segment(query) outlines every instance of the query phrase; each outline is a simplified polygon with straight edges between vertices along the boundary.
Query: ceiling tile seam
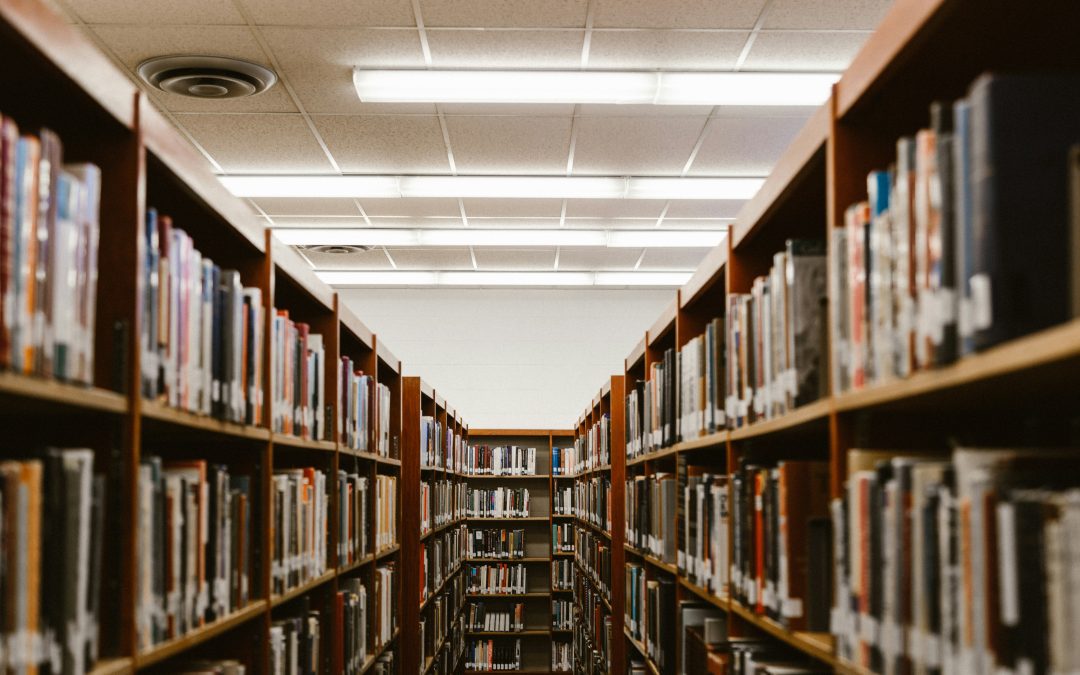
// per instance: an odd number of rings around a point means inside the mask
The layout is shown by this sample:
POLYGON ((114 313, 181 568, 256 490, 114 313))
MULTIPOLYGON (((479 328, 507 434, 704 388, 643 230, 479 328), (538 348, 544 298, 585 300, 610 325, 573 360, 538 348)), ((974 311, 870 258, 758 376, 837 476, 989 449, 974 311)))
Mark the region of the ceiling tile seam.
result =
POLYGON ((712 126, 712 116, 718 110, 719 106, 714 106, 710 112, 702 128, 699 133, 698 137, 680 174, 680 177, 686 177, 710 132, 712 126))
POLYGON ((79 16, 75 15, 76 25, 82 26, 84 34, 88 34, 93 42, 107 55, 111 58, 121 71, 127 75, 139 89, 143 96, 149 100, 159 112, 171 122, 174 126, 210 164, 214 173, 225 174, 225 170, 180 122, 177 118, 146 91, 145 86, 133 71, 129 69, 110 46, 99 37, 90 24, 85 24, 79 16))
POLYGON ((569 141, 566 171, 567 176, 572 175, 574 162, 576 144, 576 140, 578 132, 578 116, 581 108, 580 104, 575 104, 573 109, 572 120, 571 133, 569 141))
POLYGON ((646 253, 648 249, 643 248, 641 253, 638 257, 633 267, 633 271, 638 271, 642 263, 646 253))
POLYGON ((243 0, 231 0, 234 6, 248 24, 248 28, 277 75, 280 83, 284 88, 308 128, 314 139, 320 147, 335 172, 341 174, 342 170, 330 151, 328 146, 322 137, 299 97, 296 93, 276 56, 244 4, 243 0))
POLYGON ((657 228, 661 227, 671 205, 671 200, 667 200, 660 214, 659 215, 655 225, 657 228))
POLYGON ((461 220, 463 227, 469 227, 469 218, 467 215, 463 200, 462 198, 458 198, 457 201, 461 220))
POLYGON ((566 221, 566 214, 568 202, 567 198, 562 200, 560 216, 559 225, 560 229, 561 228, 565 227, 566 221))
POLYGON ((557 246, 556 248, 553 269, 554 271, 558 271, 559 267, 561 251, 561 246, 557 246))
POLYGON ((583 42, 581 58, 581 68, 584 69, 588 67, 591 46, 592 30, 594 22, 595 0, 588 0, 586 13, 585 30, 583 38, 583 42))
POLYGON ((422 12, 419 0, 412 0, 412 7, 416 24, 415 28, 417 29, 425 64, 429 69, 432 65, 432 58, 427 33, 423 19, 422 12))
POLYGON ((735 71, 740 71, 749 55, 757 36, 760 32, 762 28, 767 14, 772 4, 772 0, 766 0, 761 9, 753 27, 741 51, 733 69, 735 71))
POLYGON ((478 266, 474 248, 473 246, 469 246, 469 252, 472 265, 474 271, 478 271, 478 266))
POLYGON ((449 133, 445 118, 442 112, 441 105, 435 103, 435 107, 444 143, 444 147, 447 154, 448 164, 451 175, 457 175, 456 163, 453 152, 449 133))
POLYGON ((369 227, 373 226, 365 210, 359 200, 355 198, 351 200, 356 207, 363 218, 367 226, 369 227))
POLYGON ((381 248, 389 263, 394 270, 398 269, 396 262, 388 251, 386 246, 382 246, 381 248))
POLYGON ((274 227, 275 224, 272 218, 266 213, 262 207, 258 205, 254 199, 248 199, 244 201, 246 201, 266 220, 270 227, 274 227))

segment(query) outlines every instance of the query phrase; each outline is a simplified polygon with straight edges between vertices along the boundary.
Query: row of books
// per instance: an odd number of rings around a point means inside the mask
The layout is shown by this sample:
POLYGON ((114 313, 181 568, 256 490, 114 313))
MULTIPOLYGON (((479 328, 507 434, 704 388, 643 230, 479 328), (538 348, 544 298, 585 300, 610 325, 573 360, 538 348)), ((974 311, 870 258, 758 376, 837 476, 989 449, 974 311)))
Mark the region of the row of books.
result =
POLYGON ((459 471, 464 469, 466 451, 461 433, 430 416, 422 416, 420 426, 421 437, 420 444, 420 455, 421 467, 427 469, 437 469, 451 471, 459 471))
POLYGON ((553 641, 551 649, 551 672, 570 672, 573 666, 574 660, 573 646, 571 642, 565 641, 553 641))
POLYGON ((552 502, 553 514, 558 515, 573 516, 575 512, 574 507, 574 486, 564 484, 555 488, 552 497, 552 502))
POLYGON ((743 462, 731 479, 733 531, 731 579, 734 598, 755 612, 769 617, 791 630, 825 631, 829 626, 829 534, 828 527, 829 467, 826 461, 784 460, 773 466, 743 462))
POLYGON ((682 488, 682 511, 679 522, 677 564, 680 571, 689 581, 721 598, 727 598, 730 575, 729 526, 729 480, 726 474, 711 473, 706 467, 688 466, 680 469, 682 488))
POLYGON ((525 540, 525 529, 488 528, 486 529, 473 529, 468 537, 467 557, 475 559, 511 559, 522 558, 526 556, 525 540))
POLYGON ((678 616, 680 636, 680 655, 683 672, 705 672, 708 666, 707 657, 710 648, 717 650, 720 644, 728 639, 727 615, 714 607, 694 600, 683 600, 678 603, 678 616))
POLYGON ((380 647, 389 643, 398 627, 397 620, 397 599, 399 595, 400 582, 396 574, 396 568, 392 561, 375 568, 373 597, 374 595, 375 607, 372 617, 374 623, 372 631, 375 647, 380 647))
POLYGON ((677 364, 678 354, 673 348, 664 351, 662 359, 650 364, 646 380, 637 382, 634 389, 626 395, 627 458, 633 458, 672 445, 678 440, 677 418, 677 364))
POLYGON ((939 101, 931 105, 929 127, 897 140, 895 164, 868 176, 868 200, 853 205, 846 211, 844 227, 834 231, 831 252, 833 376, 840 391, 865 387, 950 362, 956 358, 1065 321, 1077 314, 1076 267, 1069 261, 1079 221, 1070 223, 1070 204, 1075 210, 1080 194, 1070 197, 1069 152, 1080 140, 1072 113, 1080 111, 1076 100, 1080 79, 1075 75, 985 74, 972 83, 965 98, 954 102, 939 101), (1032 124, 1033 117, 1052 109, 1061 113, 1032 124), (1029 222, 1040 223, 1036 229, 1021 226, 1029 222))
POLYGON ((727 428, 726 401, 726 352, 724 346, 725 331, 723 318, 714 318, 706 325, 704 333, 689 340, 679 352, 679 404, 678 418, 679 436, 681 440, 689 440, 704 435, 714 433, 727 428))
POLYGON ((523 602, 511 603, 498 603, 476 601, 469 603, 465 617, 466 624, 468 631, 483 632, 517 632, 525 629, 525 606, 523 602))
POLYGON ((604 466, 609 466, 611 462, 611 423, 610 414, 604 413, 587 431, 584 440, 583 456, 586 464, 580 470, 589 470, 604 466))
POLYGON ((574 551, 574 527, 568 523, 556 523, 551 526, 552 535, 551 548, 552 552, 561 552, 566 553, 574 551))
POLYGON ((341 442, 348 448, 363 452, 371 452, 383 457, 390 457, 390 425, 391 393, 388 386, 376 382, 376 378, 357 369, 349 357, 342 355, 339 373, 339 384, 341 413, 339 417, 341 442))
POLYGON ((612 648, 612 620, 606 604, 607 601, 595 587, 579 575, 574 584, 575 600, 581 609, 575 629, 575 643, 582 649, 579 653, 585 663, 595 666, 594 670, 604 673, 610 671, 612 648))
POLYGON ((312 467, 275 470, 271 487, 273 500, 273 533, 271 571, 272 593, 280 594, 315 579, 327 570, 328 497, 325 472, 312 467))
POLYGON ((423 673, 430 658, 433 669, 437 664, 439 668, 452 668, 451 654, 455 653, 455 644, 459 644, 463 639, 464 628, 461 615, 464 607, 464 585, 460 574, 449 580, 449 585, 429 602, 419 622, 420 665, 423 673))
POLYGON ((785 249, 775 254, 768 274, 754 279, 750 293, 729 294, 727 310, 727 387, 725 406, 730 426, 736 428, 760 420, 774 418, 823 396, 828 393, 826 331, 827 277, 826 245, 824 241, 808 239, 787 240, 785 249))
POLYGON ((551 575, 552 589, 558 591, 573 591, 574 569, 574 564, 571 558, 561 558, 551 561, 551 575))
POLYGON ((466 513, 468 518, 507 518, 528 517, 530 513, 530 493, 528 488, 514 488, 499 487, 487 489, 468 488, 466 513))
POLYGON ((314 675, 319 672, 324 641, 322 633, 322 622, 319 612, 304 608, 298 615, 273 621, 269 634, 270 660, 272 672, 284 675, 314 675))
POLYGON ((222 269, 196 249, 192 237, 173 225, 170 217, 150 208, 146 214, 144 237, 142 316, 140 340, 143 396, 176 408, 239 423, 262 424, 263 390, 264 311, 261 290, 255 287, 243 288, 239 271, 222 269))
POLYGON ((398 544, 397 529, 397 513, 398 477, 391 475, 377 474, 375 478, 375 507, 374 511, 375 519, 374 527, 375 531, 375 546, 377 554, 398 544))
POLYGON ((670 618, 675 609, 675 582, 673 577, 663 575, 655 579, 648 579, 644 567, 635 563, 627 563, 625 576, 626 590, 625 608, 626 626, 635 640, 643 645, 649 658, 653 661, 660 673, 670 675, 675 672, 675 647, 676 643, 675 624, 670 618))
POLYGON ((356 562, 370 554, 369 516, 370 498, 368 477, 338 469, 337 492, 338 520, 337 555, 339 565, 346 565, 356 562))
POLYGON ((94 473, 94 451, 87 449, 47 449, 26 460, 0 460, 0 606, 5 608, 0 625, 0 640, 5 647, 0 654, 0 672, 37 672, 38 667, 52 672, 79 675, 92 669, 97 657, 102 573, 102 552, 106 505, 106 478, 94 473))
POLYGON ((553 599, 551 607, 552 615, 552 629, 557 630, 572 630, 575 613, 574 604, 572 601, 563 599, 553 599))
POLYGON ((527 592, 527 581, 526 566, 522 564, 517 564, 497 563, 499 564, 483 564, 467 565, 465 574, 468 594, 522 594, 527 592))
POLYGON ((467 498, 466 485, 446 479, 430 481, 422 481, 420 487, 420 528, 421 534, 425 534, 435 528, 440 527, 460 517, 464 512, 464 507, 467 498))
POLYGON ((84 384, 93 384, 101 172, 94 164, 64 164, 62 142, 58 135, 45 128, 35 133, 22 133, 13 117, 0 116, 0 319, 0 368, 84 384))
POLYGON ((608 540, 584 529, 578 529, 575 536, 576 559, 583 570, 591 577, 593 581, 610 602, 611 593, 611 562, 612 552, 608 540))
POLYGON ((1080 454, 1075 450, 959 448, 949 456, 900 451, 851 450, 848 454, 848 480, 843 498, 832 503, 836 584, 832 628, 837 637, 838 655, 875 672, 962 673, 1063 673, 1080 668, 1080 652, 1075 637, 1080 598, 1075 584, 1080 536, 1080 454))
POLYGON ((331 434, 326 422, 327 413, 325 393, 326 385, 325 375, 326 357, 322 335, 311 332, 307 323, 292 321, 287 310, 277 309, 271 322, 272 430, 305 439, 330 440, 331 434))
POLYGON ((583 675, 605 675, 611 671, 610 654, 610 649, 605 651, 605 646, 610 644, 612 636, 607 635, 611 625, 610 616, 604 623, 603 644, 597 644, 588 629, 582 621, 578 621, 572 637, 572 642, 574 662, 574 671, 583 675))
POLYGON ((829 675, 835 671, 831 668, 817 663, 791 648, 774 640, 751 637, 730 637, 707 644, 700 629, 694 627, 687 631, 690 646, 687 656, 688 672, 704 672, 722 675, 829 675))
POLYGON ((442 585, 444 580, 450 577, 457 569, 464 557, 464 548, 468 535, 466 527, 463 525, 457 528, 452 528, 426 541, 421 542, 420 549, 421 572, 420 583, 421 594, 420 601, 424 601, 442 585))
POLYGON ((552 447, 552 455, 551 460, 553 476, 571 476, 576 474, 576 468, 578 453, 576 447, 552 447))
POLYGON ((626 482, 625 500, 626 540, 629 545, 648 552, 664 563, 677 564, 676 545, 676 512, 678 492, 676 478, 674 474, 661 472, 648 476, 637 476, 626 482))
POLYGON ((520 638, 511 639, 499 637, 488 639, 472 639, 468 641, 465 652, 465 671, 521 670, 522 662, 522 643, 520 638))
POLYGON ((599 476, 586 480, 577 480, 574 485, 574 498, 575 516, 596 526, 610 531, 611 525, 611 483, 609 478, 605 476, 599 476))
POLYGON ((467 447, 459 472, 466 475, 514 476, 536 475, 537 471, 536 456, 536 447, 502 446, 494 446, 473 445, 467 447))
POLYGON ((250 580, 252 572, 252 508, 254 496, 249 475, 231 475, 227 467, 200 460, 164 461, 156 457, 146 457, 139 466, 136 596, 136 629, 139 648, 145 649, 159 642, 180 636, 247 605, 250 595, 250 580))

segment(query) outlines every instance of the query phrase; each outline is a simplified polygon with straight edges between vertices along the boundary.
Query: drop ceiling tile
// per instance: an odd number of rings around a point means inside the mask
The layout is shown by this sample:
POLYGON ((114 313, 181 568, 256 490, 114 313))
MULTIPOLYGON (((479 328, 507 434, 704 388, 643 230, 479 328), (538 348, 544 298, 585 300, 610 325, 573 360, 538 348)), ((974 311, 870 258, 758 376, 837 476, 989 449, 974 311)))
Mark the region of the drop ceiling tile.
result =
POLYGON ((833 0, 823 3, 808 3, 803 0, 773 0, 766 13, 763 28, 768 29, 814 29, 833 30, 850 29, 873 30, 880 22, 892 4, 892 0, 833 0))
POLYGON ((315 270, 393 270, 389 261, 380 247, 366 251, 346 254, 326 253, 321 253, 308 249, 302 249, 301 252, 312 264, 315 270))
POLYGON ((558 218, 509 218, 505 217, 493 218, 473 217, 469 216, 469 226, 479 229, 485 228, 492 229, 510 229, 514 228, 531 229, 547 229, 558 228, 558 218))
POLYGON ((780 117, 730 118, 714 118, 710 123, 707 135, 689 171, 689 175, 752 176, 763 176, 767 175, 804 124, 809 115, 809 109, 805 118, 780 117))
POLYGON ((360 212, 353 200, 349 199, 330 199, 326 198, 308 199, 284 198, 262 198, 253 200, 268 216, 345 216, 360 217, 360 212))
POLYGON ((274 216, 273 221, 273 227, 280 229, 344 229, 369 228, 368 224, 361 216, 274 216))
MULTIPOLYGON (((247 26, 144 25, 137 26, 109 24, 89 27, 97 38, 133 76, 139 64, 149 58, 177 54, 198 54, 231 57, 259 64, 267 67, 271 65, 247 26)), ((284 87, 279 82, 265 92, 249 98, 216 100, 195 99, 153 90, 150 97, 163 108, 173 112, 200 112, 223 113, 248 112, 297 112, 284 87)))
POLYGON ((726 219, 712 219, 704 218, 694 219, 672 218, 665 218, 661 225, 661 229, 676 230, 705 230, 712 231, 723 230, 727 228, 732 224, 732 220, 726 219))
POLYGON ((439 217, 451 217, 460 220, 460 208, 456 199, 429 198, 386 198, 384 199, 368 199, 360 200, 360 204, 369 217, 411 217, 416 218, 439 217))
POLYGON ((682 169, 705 123, 706 119, 690 117, 680 118, 620 117, 601 118, 579 118, 575 149, 574 174, 629 175, 677 175, 682 169))
POLYGON ((581 28, 585 26, 588 0, 547 0, 540 2, 533 0, 503 0, 497 3, 486 0, 421 0, 420 4, 425 27, 512 27, 581 28))
POLYGON ((747 32, 666 31, 652 30, 628 31, 610 30, 593 31, 591 39, 588 66, 592 68, 640 69, 694 69, 729 70, 735 67, 739 55, 748 36, 747 32))
POLYGON ((555 253, 555 248, 530 248, 526 249, 490 248, 474 247, 478 267, 478 271, 550 271, 554 269, 555 253))
POLYGON ((63 4, 84 22, 90 24, 108 23, 153 25, 174 24, 206 25, 227 24, 244 25, 244 20, 231 0, 195 0, 180 2, 173 0, 143 0, 137 3, 126 0, 64 0, 63 4))
POLYGON ((869 34, 850 32, 808 32, 762 31, 756 39, 744 64, 744 70, 786 71, 841 71, 847 67, 869 34))
POLYGON ((460 228, 464 225, 459 217, 426 217, 422 218, 400 217, 368 217, 372 227, 385 228, 460 228))
POLYGON ((560 218, 562 206, 562 200, 556 199, 506 199, 490 198, 488 199, 463 199, 466 215, 470 218, 507 218, 522 217, 552 219, 556 221, 560 218))
POLYGON ((710 249, 704 248, 648 248, 638 269, 642 271, 694 271, 710 249))
POLYGON ((297 2, 293 0, 241 0, 256 23, 261 25, 314 26, 338 27, 343 26, 374 26, 407 27, 416 25, 410 0, 380 0, 376 2, 358 2, 354 0, 320 0, 316 2, 297 2))
POLYGON ((469 116, 483 115, 490 116, 567 117, 574 114, 574 104, 537 104, 505 103, 444 103, 439 105, 441 112, 447 117, 460 115, 469 116))
POLYGON ((434 105, 421 103, 361 103, 352 82, 353 67, 394 68, 423 68, 424 61, 418 33, 415 29, 389 29, 264 27, 260 31, 274 53, 286 77, 307 111, 314 114, 325 113, 420 113, 435 114, 434 105))
POLYGON ((734 218, 745 203, 743 200, 680 200, 672 202, 666 215, 665 220, 669 218, 676 220, 683 218, 734 218))
POLYGON ((399 270, 469 270, 473 269, 468 247, 441 247, 437 248, 416 247, 412 248, 387 248, 399 270))
POLYGON ((767 0, 741 0, 733 2, 724 2, 716 0, 666 0, 662 2, 655 0, 596 0, 594 26, 598 28, 611 27, 636 28, 680 28, 747 29, 752 28, 767 0))
POLYGON ((622 104, 583 104, 578 107, 577 117, 633 117, 638 116, 662 118, 681 117, 707 117, 713 110, 713 106, 650 105, 622 104))
POLYGON ((652 229, 656 227, 657 218, 644 218, 640 219, 628 218, 611 219, 603 218, 566 218, 564 227, 570 229, 598 229, 602 230, 623 229, 652 229))
POLYGON ((607 248, 585 247, 562 247, 559 253, 559 271, 619 271, 632 270, 642 251, 640 248, 607 248))
POLYGON ((239 115, 177 114, 176 119, 227 173, 321 173, 333 171, 332 166, 300 115, 239 115))
POLYGON ((567 201, 566 218, 633 218, 650 219, 654 222, 660 216, 666 202, 662 200, 606 199, 572 199, 567 201))
POLYGON ((580 67, 584 30, 529 31, 525 30, 472 30, 436 29, 427 31, 433 68, 512 68, 517 67, 534 68, 573 68, 580 67))
POLYGON ((333 156, 343 171, 361 173, 443 173, 449 170, 445 145, 437 117, 396 115, 378 116, 365 115, 361 116, 313 116, 313 120, 333 156))
POLYGON ((568 117, 505 117, 460 116, 447 118, 446 123, 458 173, 523 175, 528 174, 557 174, 565 171, 571 133, 572 119, 568 117))

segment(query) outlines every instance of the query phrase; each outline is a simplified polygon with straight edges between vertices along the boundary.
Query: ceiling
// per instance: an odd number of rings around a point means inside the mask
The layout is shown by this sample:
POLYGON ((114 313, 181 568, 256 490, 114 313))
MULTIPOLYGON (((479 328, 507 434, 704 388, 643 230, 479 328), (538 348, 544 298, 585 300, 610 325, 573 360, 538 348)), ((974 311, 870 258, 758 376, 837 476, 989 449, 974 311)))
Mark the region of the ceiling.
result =
MULTIPOLYGON (((133 79, 135 67, 149 57, 184 53, 237 57, 271 67, 281 81, 267 92, 245 100, 204 101, 151 91, 151 97, 219 174, 455 174, 504 175, 765 176, 812 111, 808 108, 675 106, 360 103, 352 84, 351 68, 519 68, 838 72, 845 67, 889 6, 885 0, 369 0, 140 0, 55 0, 133 79)), ((743 202, 714 200, 488 199, 265 199, 248 200, 254 212, 273 227, 693 229, 722 229, 743 202)), ((642 271, 693 271, 708 249, 696 248, 439 247, 379 248, 356 254, 307 254, 316 270, 642 271)))

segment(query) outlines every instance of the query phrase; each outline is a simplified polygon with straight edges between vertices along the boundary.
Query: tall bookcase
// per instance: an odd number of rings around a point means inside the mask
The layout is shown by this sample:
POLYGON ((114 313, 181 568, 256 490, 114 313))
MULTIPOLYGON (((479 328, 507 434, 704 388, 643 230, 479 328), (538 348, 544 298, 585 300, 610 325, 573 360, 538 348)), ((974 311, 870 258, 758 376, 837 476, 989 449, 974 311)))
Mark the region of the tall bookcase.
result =
MULTIPOLYGON (((92 162, 102 169, 94 383, 87 387, 0 371, 0 415, 8 429, 0 455, 18 459, 39 446, 88 447, 94 451, 96 468, 108 476, 100 616, 100 657, 91 671, 98 674, 169 670, 189 659, 238 659, 252 672, 269 672, 271 622, 302 608, 319 613, 324 630, 321 672, 333 672, 332 655, 343 648, 333 633, 333 601, 343 579, 359 576, 369 594, 368 605, 373 612, 376 568, 400 564, 397 544, 376 548, 372 537, 367 554, 349 562, 338 560, 336 476, 339 469, 365 476, 371 485, 378 475, 400 476, 401 363, 294 251, 275 242, 245 204, 227 193, 193 149, 122 73, 72 26, 36 0, 6 0, 0 4, 0 55, 15 66, 0 73, 0 113, 15 120, 25 132, 47 127, 60 135, 66 162, 92 162), (271 432, 269 422, 271 382, 269 340, 264 351, 263 425, 250 425, 220 421, 142 398, 140 380, 141 297, 146 283, 141 265, 146 212, 150 206, 167 215, 192 238, 196 249, 222 267, 238 270, 243 286, 259 289, 268 327, 276 307, 323 336, 326 427, 319 438, 305 439, 271 432), (169 640, 139 650, 136 637, 136 572, 139 534, 137 473, 141 460, 149 456, 170 460, 200 460, 226 465, 232 474, 249 475, 252 485, 250 602, 227 615, 169 640), (272 594, 273 520, 272 475, 276 469, 318 467, 328 478, 327 570, 307 583, 272 594), (339 438, 336 416, 341 403, 337 371, 344 355, 390 390, 390 456, 352 450, 339 438)), ((396 634, 380 645, 370 633, 365 673, 385 650, 396 649, 396 634)), ((373 488, 367 506, 369 518, 377 507, 373 488)))

